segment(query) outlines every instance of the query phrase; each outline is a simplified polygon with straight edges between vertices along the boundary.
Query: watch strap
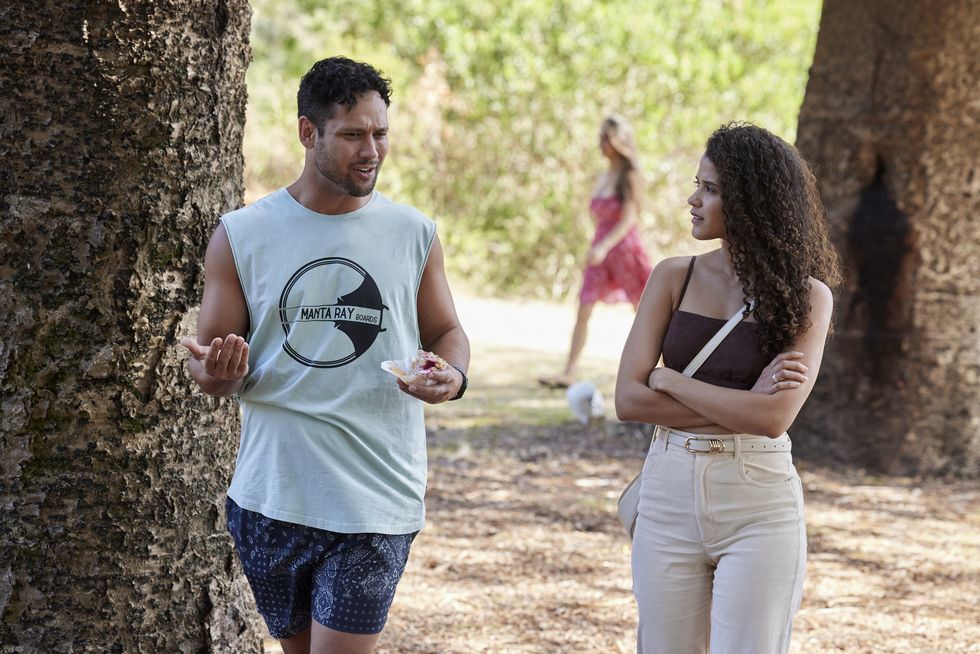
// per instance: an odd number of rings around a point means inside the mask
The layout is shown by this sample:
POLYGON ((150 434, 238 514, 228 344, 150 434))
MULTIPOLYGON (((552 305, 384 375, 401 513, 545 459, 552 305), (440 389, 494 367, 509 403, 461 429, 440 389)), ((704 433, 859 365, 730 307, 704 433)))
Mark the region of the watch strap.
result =
POLYGON ((462 382, 455 396, 449 399, 449 401, 453 401, 462 398, 468 386, 468 379, 466 373, 459 367, 455 365, 449 364, 458 371, 459 371, 462 377, 462 382))

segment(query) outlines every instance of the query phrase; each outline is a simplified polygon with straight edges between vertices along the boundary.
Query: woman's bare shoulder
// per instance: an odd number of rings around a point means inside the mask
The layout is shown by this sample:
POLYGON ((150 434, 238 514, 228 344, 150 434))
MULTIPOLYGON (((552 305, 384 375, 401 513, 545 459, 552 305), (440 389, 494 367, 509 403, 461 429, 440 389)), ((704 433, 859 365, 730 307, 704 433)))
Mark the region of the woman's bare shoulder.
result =
POLYGON ((810 316, 814 323, 821 323, 825 322, 829 323, 833 310, 833 294, 830 288, 823 282, 811 276, 808 280, 810 288, 810 316))
POLYGON ((685 279, 692 260, 692 256, 675 256, 663 259, 655 265, 650 277, 648 285, 668 294, 670 298, 671 306, 675 303, 685 279))
POLYGON ((688 271, 692 264, 692 259, 696 261, 695 266, 711 265, 711 260, 719 250, 709 252, 695 255, 684 255, 668 257, 660 261, 655 267, 655 271, 661 268, 661 274, 672 277, 680 276, 682 279, 686 276, 688 271))
POLYGON ((665 258, 656 264, 655 270, 660 269, 663 274, 672 275, 682 272, 685 276, 687 270, 691 264, 692 258, 696 258, 696 255, 682 255, 680 256, 674 256, 665 258))
POLYGON ((810 294, 811 304, 815 307, 832 307, 833 303, 833 293, 829 287, 823 282, 813 277, 809 277, 808 280, 810 288, 810 294))

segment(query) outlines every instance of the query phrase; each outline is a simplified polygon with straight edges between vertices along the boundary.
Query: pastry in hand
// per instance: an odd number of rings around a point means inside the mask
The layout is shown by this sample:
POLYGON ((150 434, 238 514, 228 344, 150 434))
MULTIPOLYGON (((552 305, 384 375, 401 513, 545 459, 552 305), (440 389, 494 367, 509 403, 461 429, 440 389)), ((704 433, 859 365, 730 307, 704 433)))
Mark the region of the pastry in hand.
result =
POLYGON ((420 349, 415 355, 399 360, 389 360, 381 363, 381 368, 397 377, 406 384, 428 385, 437 383, 428 377, 431 372, 437 370, 444 370, 448 367, 448 363, 436 354, 420 349))

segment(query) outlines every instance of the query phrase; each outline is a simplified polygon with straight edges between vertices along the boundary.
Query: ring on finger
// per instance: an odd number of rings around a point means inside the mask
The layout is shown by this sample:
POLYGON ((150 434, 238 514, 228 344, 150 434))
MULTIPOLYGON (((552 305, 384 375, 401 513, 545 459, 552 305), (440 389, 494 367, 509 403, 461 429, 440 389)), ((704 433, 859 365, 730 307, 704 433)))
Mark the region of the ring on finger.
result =
POLYGON ((779 381, 776 376, 776 373, 773 373, 772 376, 773 383, 778 383, 779 381))

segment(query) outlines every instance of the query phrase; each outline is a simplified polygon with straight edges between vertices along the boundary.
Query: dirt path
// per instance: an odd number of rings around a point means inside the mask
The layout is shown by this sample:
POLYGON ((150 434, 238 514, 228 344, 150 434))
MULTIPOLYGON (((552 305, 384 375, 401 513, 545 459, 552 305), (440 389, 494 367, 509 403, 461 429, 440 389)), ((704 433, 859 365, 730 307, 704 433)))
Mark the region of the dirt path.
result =
MULTIPOLYGON (((649 436, 643 427, 616 423, 613 419, 586 427, 572 421, 561 392, 538 388, 533 378, 556 369, 564 356, 574 308, 536 304, 514 305, 464 299, 458 304, 475 346, 468 400, 429 411, 430 473, 428 526, 419 536, 378 651, 382 653, 602 653, 635 651, 634 623, 635 609, 630 589, 629 546, 613 513, 622 485, 638 467, 649 436)), ((834 469, 798 461, 808 504, 809 566, 803 606, 795 622, 793 654, 980 653, 980 486, 973 482, 942 483, 865 476, 861 471, 834 469)), ((628 309, 598 313, 582 372, 610 397, 619 353, 632 315, 628 309)))

